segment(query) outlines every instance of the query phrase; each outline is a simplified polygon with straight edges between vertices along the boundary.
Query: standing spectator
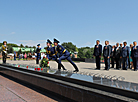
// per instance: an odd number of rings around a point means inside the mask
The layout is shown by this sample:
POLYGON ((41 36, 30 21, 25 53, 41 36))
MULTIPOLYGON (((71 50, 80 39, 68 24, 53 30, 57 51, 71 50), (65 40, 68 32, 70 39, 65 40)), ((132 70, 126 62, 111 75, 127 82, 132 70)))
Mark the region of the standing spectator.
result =
MULTIPOLYGON (((122 57, 120 57, 120 68, 122 68, 122 57)), ((120 44, 121 52, 122 50, 123 44, 121 42, 120 44)))
POLYGON ((96 59, 96 66, 97 68, 96 69, 100 70, 100 63, 102 50, 102 45, 98 43, 100 43, 99 39, 98 41, 97 39, 96 44, 94 48, 94 52, 93 55, 96 59))
POLYGON ((129 66, 128 61, 129 57, 130 49, 127 45, 127 42, 122 43, 124 44, 124 47, 122 47, 122 51, 121 55, 123 64, 123 70, 127 70, 129 66))
POLYGON ((7 53, 7 42, 5 41, 3 41, 2 50, 3 62, 4 63, 6 63, 7 53))
POLYGON ((116 46, 114 53, 114 55, 116 63, 116 69, 119 69, 120 67, 120 55, 122 51, 122 49, 123 48, 119 47, 119 43, 117 43, 116 46))
POLYGON ((16 51, 14 51, 14 59, 16 62, 16 51))
POLYGON ((36 64, 39 64, 39 59, 40 61, 41 53, 40 55, 41 47, 39 43, 37 46, 36 52, 37 54, 36 60, 36 64))
POLYGON ((25 52, 24 57, 27 61, 27 54, 25 52))
POLYGON ((112 46, 111 56, 110 54, 111 58, 111 63, 112 67, 110 68, 114 68, 114 57, 115 46, 116 45, 112 46))
POLYGON ((131 50, 131 56, 133 60, 134 70, 135 71, 137 71, 138 67, 138 49, 137 42, 135 40, 133 43, 134 45, 131 50))
POLYGON ((133 44, 130 44, 130 48, 129 61, 129 68, 133 69, 133 63, 131 55, 132 47, 133 49, 133 44))
POLYGON ((105 63, 105 70, 109 70, 110 68, 110 60, 111 48, 112 47, 108 46, 108 41, 105 41, 105 45, 103 51, 103 55, 105 63))

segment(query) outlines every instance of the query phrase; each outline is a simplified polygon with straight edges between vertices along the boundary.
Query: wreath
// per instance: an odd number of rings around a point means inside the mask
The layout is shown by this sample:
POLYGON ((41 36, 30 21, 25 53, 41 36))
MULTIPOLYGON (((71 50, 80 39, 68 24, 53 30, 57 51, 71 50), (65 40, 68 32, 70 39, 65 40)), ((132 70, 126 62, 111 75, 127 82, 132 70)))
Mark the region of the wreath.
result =
POLYGON ((40 63, 40 67, 43 68, 50 68, 49 63, 49 62, 48 58, 43 57, 43 58, 40 63))

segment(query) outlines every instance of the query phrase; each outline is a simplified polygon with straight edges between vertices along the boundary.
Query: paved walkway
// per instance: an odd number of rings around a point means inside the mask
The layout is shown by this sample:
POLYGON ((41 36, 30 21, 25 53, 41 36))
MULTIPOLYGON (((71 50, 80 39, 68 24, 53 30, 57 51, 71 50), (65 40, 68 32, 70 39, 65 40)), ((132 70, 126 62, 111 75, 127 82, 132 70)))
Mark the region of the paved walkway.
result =
POLYGON ((4 77, 0 74, 0 102, 60 102, 58 101, 62 102, 63 102, 63 101, 49 97, 38 92, 31 89, 20 84, 9 79, 4 77))
MULTIPOLYGON (((95 63, 91 63, 79 62, 81 63, 76 63, 76 64, 79 68, 80 72, 86 72, 93 73, 97 73, 101 74, 114 76, 115 75, 119 77, 119 76, 123 76, 125 79, 125 81, 133 82, 138 83, 138 71, 133 71, 129 69, 127 71, 123 70, 117 70, 112 68, 108 71, 104 70, 104 66, 105 68, 104 64, 101 64, 101 68, 102 66, 101 70, 94 70, 95 68, 95 63)), ((32 61, 7 61, 7 63, 20 64, 24 64, 36 66, 35 62, 36 64, 35 60, 30 60, 32 61)), ((70 70, 74 70, 73 66, 68 62, 62 62, 62 63, 65 67, 66 69, 70 70)), ((50 61, 50 66, 53 68, 58 68, 58 66, 56 62, 54 61, 50 61)))

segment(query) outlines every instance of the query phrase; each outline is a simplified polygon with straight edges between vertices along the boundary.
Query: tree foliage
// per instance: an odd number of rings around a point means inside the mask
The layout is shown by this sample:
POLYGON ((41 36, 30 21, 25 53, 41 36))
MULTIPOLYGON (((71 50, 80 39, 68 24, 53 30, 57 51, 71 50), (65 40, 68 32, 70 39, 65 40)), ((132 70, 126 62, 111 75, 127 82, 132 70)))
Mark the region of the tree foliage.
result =
POLYGON ((20 44, 20 47, 23 48, 24 47, 23 44, 20 44))
POLYGON ((9 53, 13 53, 13 49, 12 46, 8 46, 8 48, 7 52, 9 53))
POLYGON ((62 46, 70 52, 74 52, 73 53, 77 50, 76 45, 72 44, 72 42, 66 42, 62 43, 62 46))

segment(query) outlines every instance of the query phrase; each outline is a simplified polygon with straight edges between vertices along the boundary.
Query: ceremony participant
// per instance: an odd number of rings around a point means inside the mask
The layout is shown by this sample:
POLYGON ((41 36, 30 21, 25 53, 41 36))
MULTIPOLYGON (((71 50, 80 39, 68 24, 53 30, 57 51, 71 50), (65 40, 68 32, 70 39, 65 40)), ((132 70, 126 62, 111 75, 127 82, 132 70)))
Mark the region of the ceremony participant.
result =
POLYGON ((58 44, 60 42, 58 40, 54 39, 54 43, 56 51, 60 54, 58 60, 59 64, 59 68, 58 68, 60 71, 61 67, 61 60, 65 60, 66 59, 73 65, 75 69, 74 72, 78 72, 79 70, 75 63, 71 60, 70 55, 70 53, 62 46, 58 44))
POLYGON ((138 67, 138 48, 136 40, 135 42, 134 40, 133 45, 134 45, 131 50, 131 56, 133 60, 134 70, 135 71, 137 71, 138 67))
POLYGON ((97 39, 96 44, 94 48, 94 51, 93 56, 95 57, 96 61, 96 66, 97 68, 96 69, 100 70, 100 63, 102 51, 102 45, 98 43, 100 43, 99 39, 98 41, 97 39))
POLYGON ((7 53, 7 42, 5 41, 3 41, 2 50, 3 62, 4 63, 6 63, 7 53))
POLYGON ((108 46, 108 41, 105 41, 105 45, 103 50, 103 54, 105 65, 105 70, 109 70, 110 68, 110 60, 111 48, 112 47, 108 46))
POLYGON ((130 44, 130 48, 129 61, 129 68, 133 69, 133 61, 131 56, 131 52, 133 47, 133 44, 130 44))
POLYGON ((36 54, 37 52, 36 60, 36 64, 39 64, 39 59, 40 61, 41 53, 40 55, 41 48, 40 44, 37 45, 36 54))
POLYGON ((122 47, 122 51, 121 56, 123 64, 123 70, 127 70, 129 66, 128 61, 129 57, 130 49, 127 45, 127 42, 122 43, 124 44, 124 47, 122 47), (126 64, 126 65, 125 66, 125 64, 126 64))
POLYGON ((120 67, 120 57, 122 50, 121 46, 120 48, 119 46, 119 42, 118 44, 117 42, 116 47, 114 51, 114 55, 116 63, 116 69, 119 69, 120 67))
MULTIPOLYGON (((59 69, 59 65, 60 65, 57 59, 58 58, 58 54, 56 54, 56 51, 54 46, 53 48, 51 44, 53 43, 48 39, 47 41, 46 54, 48 59, 50 60, 54 60, 58 63, 58 67, 59 69)), ((62 70, 66 70, 64 66, 61 64, 61 67, 64 69, 62 70)))
POLYGON ((114 68, 114 56, 115 46, 116 45, 112 46, 111 55, 110 54, 111 59, 111 63, 112 67, 110 68, 114 68))
MULTIPOLYGON (((120 57, 120 68, 122 68, 122 57, 120 57)), ((120 47, 122 50, 123 45, 124 44, 120 43, 120 47)))

